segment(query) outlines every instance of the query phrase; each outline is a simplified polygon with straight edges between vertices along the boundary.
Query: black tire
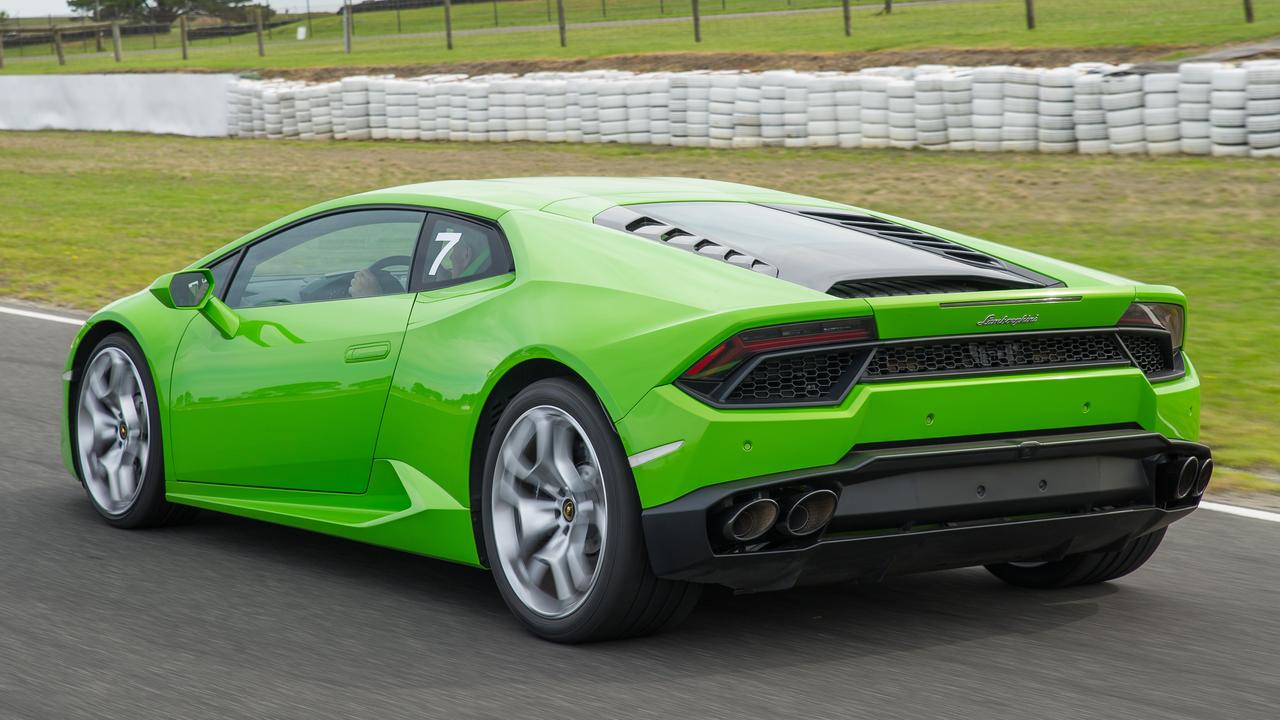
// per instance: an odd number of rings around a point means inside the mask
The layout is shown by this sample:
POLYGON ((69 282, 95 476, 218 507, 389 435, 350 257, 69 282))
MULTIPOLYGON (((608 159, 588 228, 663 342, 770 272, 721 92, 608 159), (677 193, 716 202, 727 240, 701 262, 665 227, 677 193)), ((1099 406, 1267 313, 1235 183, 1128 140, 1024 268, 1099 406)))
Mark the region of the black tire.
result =
POLYGON ((188 521, 198 514, 198 508, 170 503, 165 498, 165 481, 161 429, 155 385, 144 355, 134 339, 128 333, 119 332, 103 337, 86 357, 85 365, 77 369, 76 381, 71 388, 71 405, 70 436, 74 466, 92 506, 106 522, 118 528, 133 529, 176 524, 188 521), (147 402, 148 428, 150 434, 146 466, 134 501, 124 512, 114 513, 102 507, 89 490, 81 463, 78 447, 78 424, 76 420, 84 375, 92 359, 107 348, 117 348, 127 355, 137 370, 147 402))
POLYGON ((641 524, 639 502, 634 479, 615 432, 594 394, 574 381, 555 378, 534 383, 515 396, 503 412, 489 442, 485 462, 482 515, 484 537, 495 582, 507 606, 529 631, 542 638, 560 643, 580 643, 647 635, 672 627, 684 619, 695 606, 701 590, 700 585, 657 578, 651 570, 641 524), (570 415, 580 426, 595 451, 608 497, 607 507, 608 537, 600 558, 598 574, 581 605, 564 617, 550 618, 533 611, 519 598, 497 557, 493 513, 494 477, 500 446, 516 421, 532 408, 550 405, 570 415))
POLYGON ((1153 555, 1167 531, 1163 528, 1131 540, 1118 550, 1109 552, 1084 553, 1066 557, 1061 560, 1033 566, 1021 566, 1010 564, 999 564, 986 566, 991 573, 1005 582, 1015 586, 1040 589, 1049 589, 1101 583, 1121 577, 1138 569, 1153 555))

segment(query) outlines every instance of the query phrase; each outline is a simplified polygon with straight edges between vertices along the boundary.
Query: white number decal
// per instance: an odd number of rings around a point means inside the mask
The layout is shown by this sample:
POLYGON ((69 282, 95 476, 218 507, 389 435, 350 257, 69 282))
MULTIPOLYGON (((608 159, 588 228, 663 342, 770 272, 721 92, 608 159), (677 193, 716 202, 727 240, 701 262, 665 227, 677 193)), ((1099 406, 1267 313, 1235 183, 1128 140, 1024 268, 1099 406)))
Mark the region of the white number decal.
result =
POLYGON ((434 260, 429 270, 428 275, 432 276, 436 275, 442 262, 449 253, 459 241, 463 235, 458 232, 441 232, 434 239, 435 242, 444 242, 445 246, 434 260))

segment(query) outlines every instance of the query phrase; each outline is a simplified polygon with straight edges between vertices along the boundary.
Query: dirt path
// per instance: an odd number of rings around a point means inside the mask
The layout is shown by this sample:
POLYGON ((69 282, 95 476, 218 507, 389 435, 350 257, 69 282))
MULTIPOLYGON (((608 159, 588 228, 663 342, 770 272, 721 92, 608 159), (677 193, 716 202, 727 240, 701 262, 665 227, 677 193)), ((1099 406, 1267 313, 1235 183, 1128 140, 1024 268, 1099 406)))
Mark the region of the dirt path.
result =
POLYGON ((444 72, 478 75, 489 73, 524 73, 538 71, 565 71, 595 69, 616 69, 638 71, 723 70, 727 69, 758 70, 789 68, 800 70, 830 70, 851 71, 874 66, 927 64, 972 65, 1002 64, 1049 67, 1084 61, 1135 62, 1151 61, 1175 52, 1189 50, 1196 46, 1160 45, 1139 47, 1125 46, 1082 48, 984 49, 942 48, 843 53, 664 53, 608 56, 567 60, 538 59, 481 61, 465 63, 331 67, 327 68, 275 69, 265 73, 272 77, 318 81, 337 79, 346 76, 375 73, 391 73, 401 77, 444 72))

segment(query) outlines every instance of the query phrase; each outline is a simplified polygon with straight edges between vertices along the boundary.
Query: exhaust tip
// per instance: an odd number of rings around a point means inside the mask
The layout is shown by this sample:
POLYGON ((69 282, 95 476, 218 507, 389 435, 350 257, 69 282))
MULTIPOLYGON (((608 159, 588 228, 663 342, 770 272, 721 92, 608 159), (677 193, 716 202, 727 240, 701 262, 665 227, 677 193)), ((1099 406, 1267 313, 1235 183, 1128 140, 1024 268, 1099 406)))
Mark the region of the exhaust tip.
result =
POLYGON ((728 540, 736 542, 745 542, 753 540, 765 534, 775 523, 780 512, 779 505, 774 500, 767 498, 758 498, 731 508, 722 521, 722 533, 728 540))
POLYGON ((1182 499, 1188 496, 1196 485, 1196 482, 1201 470, 1200 462, 1196 457, 1192 456, 1183 460, 1178 470, 1177 479, 1175 489, 1175 499, 1182 499))
POLYGON ((1211 479, 1214 467, 1212 459, 1205 459, 1200 465, 1200 469, 1192 492, 1196 496, 1202 495, 1205 491, 1211 479))
POLYGON ((789 504, 789 509, 779 529, 785 534, 795 537, 806 536, 818 531, 830 521, 836 509, 837 497, 832 490, 820 489, 803 494, 789 504))

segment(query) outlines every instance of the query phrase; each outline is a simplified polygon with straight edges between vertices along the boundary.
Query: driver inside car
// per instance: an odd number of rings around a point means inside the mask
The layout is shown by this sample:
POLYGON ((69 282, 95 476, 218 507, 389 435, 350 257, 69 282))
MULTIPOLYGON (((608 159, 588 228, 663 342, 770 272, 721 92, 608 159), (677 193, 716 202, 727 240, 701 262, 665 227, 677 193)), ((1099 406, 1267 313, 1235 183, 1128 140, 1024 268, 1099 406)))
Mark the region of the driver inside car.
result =
POLYGON ((368 268, 362 268, 356 272, 353 276, 349 286, 349 297, 356 298, 370 297, 383 294, 381 287, 373 271, 368 268))
MULTIPOLYGON (((461 279, 483 272, 489 265, 491 254, 486 237, 465 232, 463 238, 452 247, 444 258, 440 260, 433 279, 438 282, 461 279)), ((376 273, 371 266, 356 271, 352 277, 348 290, 350 298, 371 297, 384 294, 388 292, 381 284, 376 273)))

